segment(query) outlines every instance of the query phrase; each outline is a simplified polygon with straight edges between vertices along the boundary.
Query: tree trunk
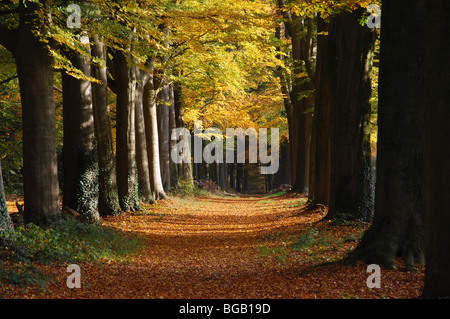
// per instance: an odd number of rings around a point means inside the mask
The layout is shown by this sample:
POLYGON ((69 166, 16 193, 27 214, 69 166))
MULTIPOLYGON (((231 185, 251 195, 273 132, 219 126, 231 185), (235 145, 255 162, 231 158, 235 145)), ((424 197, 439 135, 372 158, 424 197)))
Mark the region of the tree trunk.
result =
MULTIPOLYGON (((313 46, 314 27, 313 18, 307 18, 301 17, 287 8, 283 0, 278 0, 278 6, 283 17, 286 31, 291 40, 292 68, 291 88, 288 87, 286 76, 282 70, 279 70, 281 81, 281 91, 285 95, 284 102, 287 114, 289 130, 291 174, 291 182, 294 191, 302 193, 308 192, 309 184, 310 144, 311 140, 312 120, 312 114, 311 110, 314 104, 314 96, 312 93, 314 86, 313 80, 314 76, 311 47, 313 46), (302 75, 306 73, 307 77, 302 75)), ((278 27, 276 31, 276 37, 281 40, 281 28, 278 27)))
POLYGON ((164 199, 168 198, 164 190, 161 177, 159 154, 158 123, 157 125, 156 96, 156 91, 154 87, 153 77, 153 73, 150 72, 151 76, 144 89, 144 116, 147 144, 147 151, 149 163, 150 177, 151 188, 154 200, 164 199))
POLYGON ((1 156, 0 158, 0 235, 4 234, 2 233, 10 232, 14 230, 13 225, 8 209, 5 196, 5 192, 4 187, 2 173, 1 160, 1 156))
POLYGON ((27 2, 26 6, 20 1, 19 10, 20 24, 17 30, 13 52, 16 62, 19 81, 23 118, 23 160, 24 206, 24 223, 34 223, 41 226, 45 226, 59 219, 61 215, 59 193, 56 146, 56 131, 55 102, 53 88, 53 60, 45 44, 36 37, 36 30, 45 35, 45 26, 36 24, 40 21, 38 13, 41 9, 39 3, 27 2))
POLYGON ((157 98, 157 119, 158 127, 159 149, 160 163, 161 175, 163 186, 166 191, 171 188, 170 169, 170 150, 169 121, 169 106, 170 102, 169 91, 169 86, 164 84, 164 80, 157 79, 155 82, 155 88, 160 88, 157 98))
POLYGON ((426 258, 425 281, 423 296, 433 298, 450 296, 450 278, 448 274, 450 267, 450 216, 448 212, 450 205, 449 181, 450 177, 450 124, 450 90, 450 62, 448 58, 450 53, 448 22, 450 18, 450 2, 442 0, 427 2, 425 21, 426 26, 424 59, 425 63, 424 98, 424 115, 425 119, 424 132, 424 146, 425 162, 424 169, 425 239, 426 245, 425 250, 426 258))
MULTIPOLYGON (((185 128, 184 111, 184 105, 181 86, 175 82, 174 89, 174 102, 175 122, 177 128, 185 128)), ((195 165, 197 164, 187 163, 183 162, 179 163, 178 166, 179 178, 183 179, 186 184, 186 182, 193 186, 193 174, 192 170, 193 170, 191 165, 195 165)), ((183 150, 190 152, 190 148, 183 150)), ((188 157, 191 158, 191 152, 188 157)), ((180 156, 184 156, 181 153, 180 156)))
POLYGON ((92 76, 102 82, 100 83, 92 83, 92 89, 94 116, 95 135, 97 143, 98 163, 99 170, 98 179, 99 191, 98 208, 100 216, 116 215, 121 212, 118 199, 117 179, 112 138, 108 91, 107 73, 106 62, 107 56, 105 47, 102 40, 98 36, 94 36, 91 40, 93 44, 91 52, 92 56, 102 60, 104 64, 96 63, 92 63, 92 76))
MULTIPOLYGON (((311 152, 310 164, 313 164, 313 169, 310 173, 310 177, 309 198, 312 202, 325 205, 329 205, 330 194, 331 146, 331 137, 333 130, 333 125, 334 111, 331 106, 334 105, 332 87, 329 85, 336 82, 336 71, 334 62, 330 57, 328 45, 328 37, 323 34, 318 34, 317 47, 317 60, 316 77, 315 81, 316 85, 313 125, 311 152)), ((321 19, 318 20, 318 32, 328 32, 328 23, 321 19)))
POLYGON ((114 57, 117 91, 117 117, 116 140, 116 163, 119 203, 123 211, 134 211, 139 209, 139 203, 137 194, 136 175, 136 152, 135 129, 135 111, 136 85, 137 81, 135 67, 128 64, 131 63, 123 52, 117 52, 114 57))
POLYGON ((330 197, 329 209, 326 218, 331 219, 338 215, 365 220, 370 220, 373 213, 373 179, 371 165, 370 128, 371 100, 371 76, 372 62, 376 33, 366 26, 361 26, 358 21, 363 13, 363 9, 359 9, 353 12, 346 12, 333 17, 330 24, 328 40, 330 58, 337 62, 337 81, 329 85, 333 87, 332 92, 334 96, 334 130, 332 135, 330 197))
MULTIPOLYGON (((98 167, 95 140, 91 84, 89 80, 77 79, 63 71, 62 75, 63 95, 63 121, 64 129, 63 152, 64 177, 63 198, 63 206, 68 207, 78 212, 89 221, 98 221, 100 218, 97 207, 98 205, 98 167)), ((78 53, 69 53, 72 65, 82 71, 88 78, 91 74, 89 61, 78 53)))
POLYGON ((174 95, 174 88, 171 83, 168 87, 168 94, 169 126, 168 134, 169 144, 169 148, 168 153, 170 169, 170 178, 171 184, 173 188, 179 188, 179 176, 178 165, 172 160, 170 155, 173 148, 177 142, 171 138, 172 132, 177 128, 176 121, 174 95))
POLYGON ((147 150, 147 143, 145 133, 144 110, 143 111, 144 99, 144 88, 150 76, 147 72, 141 71, 136 67, 136 71, 139 80, 137 84, 136 93, 136 110, 135 114, 136 118, 135 122, 136 124, 136 158, 138 177, 138 183, 141 200, 145 203, 153 203, 154 201, 152 194, 150 180, 150 174, 147 150))
POLYGON ((308 189, 310 146, 311 130, 312 114, 310 108, 313 107, 314 97, 311 93, 314 88, 314 84, 310 78, 306 78, 301 75, 305 73, 305 68, 302 63, 309 64, 311 59, 309 45, 311 41, 312 31, 307 28, 313 28, 312 23, 306 23, 312 19, 304 18, 305 22, 301 22, 300 17, 292 14, 292 29, 293 33, 291 41, 292 45, 292 56, 294 61, 292 90, 290 99, 293 107, 292 119, 295 123, 293 126, 294 130, 293 135, 294 138, 292 142, 293 147, 291 151, 294 155, 292 158, 293 162, 293 174, 295 174, 295 181, 292 186, 294 191, 301 193, 306 193, 308 189), (308 29, 307 36, 302 35, 308 29))
POLYGON ((408 268, 413 268, 415 262, 422 263, 424 259, 423 206, 422 192, 423 174, 423 147, 422 142, 423 120, 422 95, 423 75, 423 56, 424 24, 423 13, 425 9, 425 1, 391 1, 383 1, 383 18, 381 24, 381 50, 380 54, 378 135, 377 156, 375 210, 373 223, 351 256, 350 260, 358 259, 368 263, 376 263, 389 268, 396 266, 396 256, 403 256, 408 268), (408 15, 400 14, 408 6, 408 15))

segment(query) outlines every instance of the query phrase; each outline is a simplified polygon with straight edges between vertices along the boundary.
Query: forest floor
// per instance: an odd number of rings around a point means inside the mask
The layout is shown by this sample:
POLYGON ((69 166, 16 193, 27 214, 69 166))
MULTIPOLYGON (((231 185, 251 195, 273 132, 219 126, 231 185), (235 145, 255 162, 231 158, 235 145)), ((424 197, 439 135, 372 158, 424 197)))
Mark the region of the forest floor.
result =
POLYGON ((45 289, 24 288, 13 285, 3 285, 0 289, 3 298, 86 298, 93 299, 116 298, 129 299, 148 298, 189 299, 254 298, 285 299, 394 298, 415 298, 421 295, 424 279, 424 267, 418 267, 416 271, 388 270, 381 268, 381 288, 367 288, 367 265, 347 266, 343 261, 347 254, 355 248, 362 234, 368 228, 367 224, 343 222, 338 224, 321 221, 327 212, 320 209, 308 210, 305 205, 306 199, 298 195, 288 194, 268 197, 261 195, 234 197, 173 197, 145 207, 142 211, 106 218, 102 225, 121 230, 131 237, 143 240, 140 249, 124 260, 104 259, 99 262, 80 262, 82 280, 81 288, 69 289, 66 284, 67 276, 66 265, 43 265, 42 269, 49 275, 50 281, 45 289))

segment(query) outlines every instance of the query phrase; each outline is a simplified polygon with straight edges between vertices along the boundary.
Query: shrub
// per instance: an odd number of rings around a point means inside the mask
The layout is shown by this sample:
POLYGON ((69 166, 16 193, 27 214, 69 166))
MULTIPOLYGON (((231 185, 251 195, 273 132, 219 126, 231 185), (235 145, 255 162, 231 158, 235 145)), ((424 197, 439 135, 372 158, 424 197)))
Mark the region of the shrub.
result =
POLYGON ((42 264, 51 264, 57 262, 66 263, 73 263, 90 260, 96 262, 105 257, 121 259, 127 254, 136 250, 140 244, 140 240, 125 238, 120 231, 95 224, 82 223, 74 219, 69 219, 44 229, 32 224, 17 226, 14 232, 5 233, 0 236, 0 261, 3 261, 0 270, 0 281, 16 284, 21 284, 25 285, 37 283, 41 285, 45 280, 46 275, 39 271, 37 265, 42 264))

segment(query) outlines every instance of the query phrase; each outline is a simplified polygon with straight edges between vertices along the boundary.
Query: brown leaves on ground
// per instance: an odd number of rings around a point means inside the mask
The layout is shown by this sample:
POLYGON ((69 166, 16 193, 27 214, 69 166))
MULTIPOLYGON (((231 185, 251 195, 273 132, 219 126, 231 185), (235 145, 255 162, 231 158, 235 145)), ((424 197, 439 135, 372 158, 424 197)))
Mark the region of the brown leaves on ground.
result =
POLYGON ((143 248, 126 261, 106 260, 100 263, 81 263, 82 288, 69 289, 66 285, 66 265, 44 267, 52 279, 45 291, 30 289, 25 292, 20 288, 8 286, 7 298, 206 298, 214 299, 233 298, 413 298, 420 296, 423 287, 424 269, 420 266, 417 271, 407 272, 399 270, 381 270, 381 288, 368 288, 366 282, 369 275, 364 264, 349 266, 344 264, 343 259, 356 245, 367 225, 346 223, 337 226, 320 220, 327 214, 322 209, 309 210, 304 206, 306 199, 292 195, 270 197, 252 196, 237 198, 210 197, 206 198, 171 198, 146 207, 141 211, 104 219, 104 225, 117 228, 127 232, 131 236, 138 236, 144 240, 143 248))

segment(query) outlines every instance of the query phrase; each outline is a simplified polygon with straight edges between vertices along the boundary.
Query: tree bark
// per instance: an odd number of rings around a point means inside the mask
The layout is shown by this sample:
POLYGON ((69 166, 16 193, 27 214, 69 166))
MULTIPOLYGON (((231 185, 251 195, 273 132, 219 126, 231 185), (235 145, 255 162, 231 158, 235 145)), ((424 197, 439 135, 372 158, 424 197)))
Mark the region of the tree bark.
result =
POLYGON ((170 102, 169 91, 169 86, 164 83, 164 79, 159 79, 155 76, 155 88, 159 88, 159 92, 157 95, 157 119, 158 129, 159 147, 159 151, 161 175, 163 186, 166 191, 170 190, 171 186, 170 171, 170 150, 169 121, 169 106, 170 102))
POLYGON ((425 119, 424 132, 424 169, 425 239, 426 245, 425 249, 426 255, 425 282, 423 296, 433 298, 450 296, 450 278, 448 274, 450 267, 450 216, 447 211, 450 206, 450 196, 448 184, 450 177, 450 128, 450 96, 449 92, 450 82, 450 62, 448 58, 450 53, 450 47, 449 43, 450 33, 448 22, 450 18, 450 2, 442 0, 427 2, 426 7, 425 26, 426 24, 424 61, 425 65, 424 94, 424 115, 425 119))
POLYGON ((423 119, 423 111, 422 104, 424 19, 425 1, 391 1, 383 1, 383 18, 381 24, 381 42, 379 84, 378 131, 375 210, 373 223, 355 250, 350 256, 350 260, 358 259, 368 263, 376 263, 389 268, 396 266, 396 256, 402 256, 408 268, 413 268, 415 262, 420 263, 424 262, 423 203, 422 191, 423 177, 423 147, 422 143, 423 119), (400 14, 408 6, 408 15, 400 14))
POLYGON ((144 116, 147 144, 147 151, 149 163, 150 177, 151 188, 154 200, 164 199, 168 198, 164 190, 161 177, 159 149, 158 126, 157 122, 156 99, 156 92, 153 80, 153 73, 149 73, 152 75, 144 88, 144 116))
POLYGON ((108 84, 106 62, 107 58, 105 45, 102 40, 98 36, 94 36, 90 41, 93 43, 91 55, 99 59, 105 64, 95 63, 92 64, 92 76, 102 82, 100 83, 92 83, 92 89, 94 116, 95 135, 97 143, 98 162, 99 172, 98 176, 99 180, 99 193, 98 208, 100 216, 116 215, 121 213, 118 197, 117 180, 113 145, 112 138, 108 91, 108 84))
POLYGON ((9 213, 6 201, 3 180, 1 162, 1 156, 0 159, 0 235, 14 230, 13 224, 9 213))
POLYGON ((145 133, 144 110, 144 88, 150 77, 151 76, 147 72, 137 69, 136 72, 139 80, 138 81, 136 89, 136 113, 135 111, 136 119, 136 157, 138 177, 138 183, 141 201, 145 203, 153 203, 154 201, 152 194, 150 180, 150 174, 147 150, 147 143, 145 133))
MULTIPOLYGON (((64 131, 63 150, 64 179, 63 196, 63 206, 68 207, 78 212, 89 221, 98 221, 100 218, 97 207, 98 205, 98 167, 95 137, 91 84, 89 80, 77 79, 63 71, 62 75, 63 95, 63 127, 64 131)), ((68 54, 73 66, 80 70, 88 77, 91 75, 90 64, 81 54, 73 52, 68 54)))
POLYGON ((139 203, 137 194, 136 175, 136 152, 135 129, 135 113, 136 85, 137 81, 135 67, 131 65, 131 56, 122 52, 116 52, 114 59, 117 89, 117 115, 116 138, 116 163, 119 203, 123 211, 134 211, 139 209, 139 203))
MULTIPOLYGON (((311 110, 314 104, 314 96, 312 92, 314 89, 314 70, 312 59, 312 52, 311 48, 313 44, 314 28, 313 19, 301 17, 294 13, 288 10, 283 0, 278 0, 278 6, 284 19, 284 24, 288 35, 291 39, 291 51, 293 63, 292 68, 292 76, 290 89, 287 83, 286 76, 283 71, 279 71, 282 84, 281 90, 285 96, 284 101, 287 115, 289 130, 290 159, 291 167, 291 183, 293 187, 293 191, 304 193, 308 192, 309 185, 310 145, 311 141, 312 119, 312 114, 311 110), (308 74, 307 78, 302 74, 308 74)), ((281 30, 279 27, 276 31, 277 38, 281 41, 281 30)))
MULTIPOLYGON (((41 9, 39 3, 27 2, 26 6, 22 1, 19 5, 19 13, 20 23, 16 35, 13 52, 16 62, 19 81, 22 107, 23 133, 24 219, 25 223, 34 223, 41 226, 46 226, 59 219, 61 215, 59 193, 56 146, 56 131, 55 102, 53 88, 53 60, 45 44, 38 39, 36 31, 45 34, 45 27, 39 21, 38 13, 41 9)), ((44 1, 43 7, 48 10, 47 5, 44 1)))
POLYGON ((310 169, 309 199, 312 203, 321 204, 328 206, 330 197, 331 149, 331 137, 333 130, 333 126, 334 110, 330 107, 334 104, 331 83, 335 83, 336 79, 336 71, 333 59, 330 58, 328 43, 328 36, 322 33, 328 31, 329 24, 322 19, 318 19, 317 64, 315 75, 316 90, 311 144, 310 165, 312 165, 310 169))
POLYGON ((352 12, 345 12, 336 16, 331 19, 328 40, 330 59, 336 60, 336 81, 330 84, 333 88, 332 92, 335 105, 330 107, 335 108, 331 150, 330 193, 329 209, 326 218, 331 219, 339 215, 343 215, 347 218, 353 218, 367 221, 371 220, 373 213, 373 193, 374 188, 371 164, 370 130, 371 100, 371 72, 376 32, 365 26, 361 26, 358 21, 363 13, 363 9, 359 9, 352 12))
MULTIPOLYGON (((185 128, 184 111, 184 105, 181 85, 175 82, 174 87, 174 101, 175 123, 177 128, 185 128)), ((186 183, 193 185, 193 174, 192 163, 187 163, 183 162, 178 164, 178 172, 179 172, 178 176, 186 183)), ((190 152, 190 148, 185 150, 190 152)), ((191 152, 188 157, 191 158, 191 152)), ((181 153, 180 156, 184 156, 181 153)))
POLYGON ((177 142, 171 138, 172 132, 177 128, 176 122, 175 109, 174 92, 174 88, 172 83, 168 87, 168 104, 169 116, 168 114, 169 122, 169 128, 168 132, 169 146, 168 153, 170 172, 170 182, 173 188, 177 188, 180 186, 179 181, 179 175, 178 166, 171 158, 171 152, 173 148, 177 142))

